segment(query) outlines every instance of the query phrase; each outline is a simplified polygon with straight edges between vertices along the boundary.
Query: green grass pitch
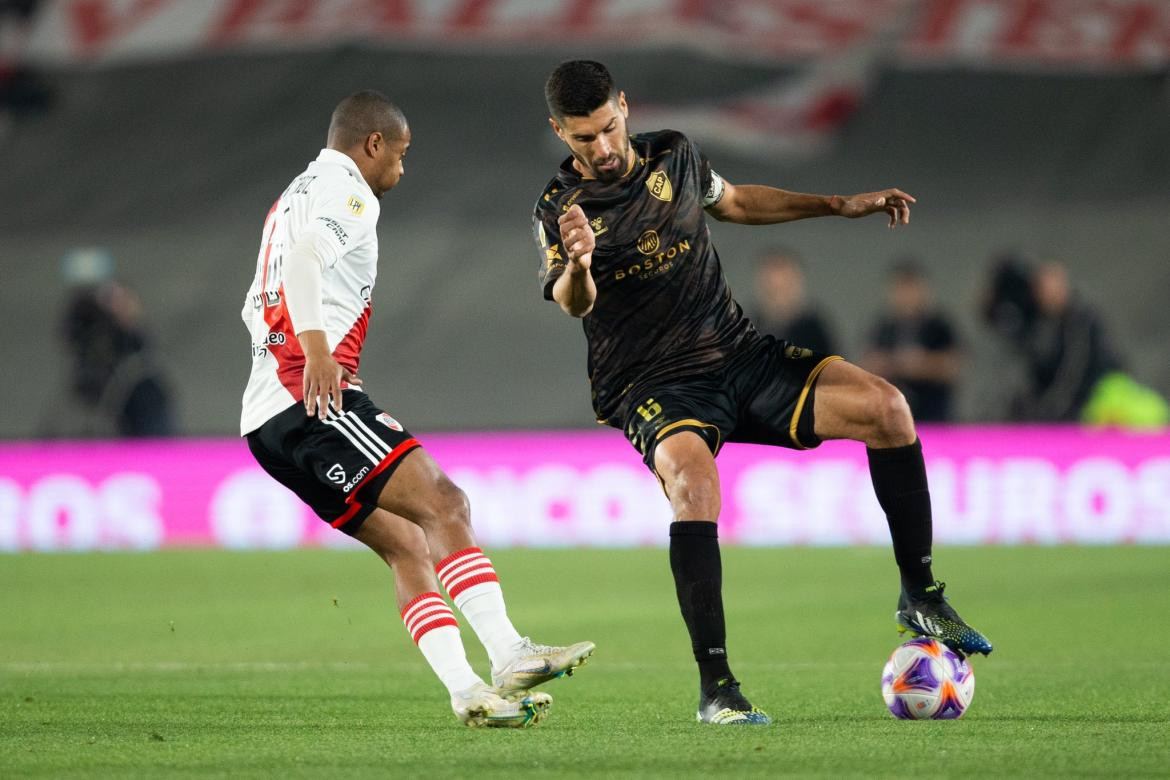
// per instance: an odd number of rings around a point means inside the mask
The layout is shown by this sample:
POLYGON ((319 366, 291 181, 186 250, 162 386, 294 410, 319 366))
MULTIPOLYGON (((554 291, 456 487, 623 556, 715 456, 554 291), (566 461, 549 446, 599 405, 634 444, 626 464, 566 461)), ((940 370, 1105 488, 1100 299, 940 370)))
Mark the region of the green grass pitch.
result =
MULTIPOLYGON (((466 730, 451 715, 446 697, 403 629, 391 599, 391 575, 371 553, 316 550, 275 553, 180 551, 146 554, 0 556, 0 776, 468 776, 850 776, 1166 776, 1170 767, 1170 548, 943 548, 936 563, 957 608, 997 643, 991 658, 975 658, 976 695, 968 714, 955 722, 898 722, 886 713, 879 692, 880 669, 898 639, 892 622, 897 580, 888 549, 725 549, 724 562, 730 659, 749 696, 777 720, 771 728, 718 728, 695 724, 696 679, 663 550, 520 550, 492 552, 517 626, 540 642, 597 641, 598 651, 576 677, 547 685, 556 700, 550 717, 535 730, 466 730)), ((486 656, 467 627, 463 636, 476 669, 485 672, 486 656)))

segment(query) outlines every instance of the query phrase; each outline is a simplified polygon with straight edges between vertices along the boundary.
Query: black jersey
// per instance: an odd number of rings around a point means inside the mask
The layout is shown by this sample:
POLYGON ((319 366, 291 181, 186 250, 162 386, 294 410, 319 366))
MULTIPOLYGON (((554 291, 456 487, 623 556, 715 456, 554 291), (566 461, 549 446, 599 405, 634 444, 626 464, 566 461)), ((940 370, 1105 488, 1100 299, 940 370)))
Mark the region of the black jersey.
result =
POLYGON ((718 196, 720 184, 703 153, 682 133, 668 130, 631 136, 636 162, 630 174, 611 184, 581 177, 568 157, 536 203, 533 220, 541 261, 539 276, 546 298, 551 300, 554 283, 566 267, 566 254, 559 235, 558 218, 574 204, 581 206, 597 239, 590 269, 598 291, 594 308, 582 321, 588 344, 588 369, 595 411, 599 420, 621 425, 622 405, 628 390, 647 381, 699 374, 723 363, 739 346, 757 337, 754 329, 732 297, 706 224, 704 206, 718 196))

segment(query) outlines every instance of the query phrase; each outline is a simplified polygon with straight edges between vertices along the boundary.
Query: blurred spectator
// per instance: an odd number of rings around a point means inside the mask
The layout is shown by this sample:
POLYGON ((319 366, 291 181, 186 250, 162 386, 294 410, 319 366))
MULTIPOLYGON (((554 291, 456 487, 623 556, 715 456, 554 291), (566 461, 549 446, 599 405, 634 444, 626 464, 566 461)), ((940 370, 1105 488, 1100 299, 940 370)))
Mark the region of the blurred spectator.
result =
POLYGON ((1137 383, 1122 370, 1122 362, 1109 343, 1101 317, 1090 305, 1075 295, 1066 269, 1061 263, 1050 261, 1039 266, 1030 277, 1035 317, 1020 341, 1027 363, 1028 385, 1013 404, 1013 415, 1017 420, 1064 422, 1079 421, 1137 427, 1164 426, 1170 417, 1170 409, 1157 393, 1137 383))
POLYGON ((141 302, 130 289, 109 277, 113 265, 108 253, 98 250, 76 250, 65 257, 63 271, 74 287, 62 321, 62 334, 71 358, 70 383, 73 398, 82 404, 72 415, 54 413, 50 433, 69 436, 121 436, 125 437, 170 436, 176 432, 171 397, 163 376, 153 357, 141 320, 141 302))
POLYGON ((1107 343, 1101 318, 1088 304, 1074 298, 1066 269, 1059 263, 1049 262, 1042 265, 1033 273, 1031 286, 1037 314, 1022 343, 1028 364, 1029 386, 1014 404, 1014 416, 1019 420, 1072 421, 1079 419, 1080 410, 1088 399, 1095 384, 1110 371, 1118 369, 1120 364, 1107 343))
POLYGON ((934 308, 932 291, 921 267, 914 260, 903 260, 892 268, 889 279, 887 311, 879 317, 870 334, 869 343, 863 363, 868 370, 892 382, 905 395, 916 420, 926 422, 951 420, 954 391, 961 369, 961 356, 954 329, 947 318, 934 308))
POLYGON ((1036 317, 1036 302, 1033 294, 1031 271, 1023 259, 1012 253, 1003 253, 994 261, 992 272, 982 305, 982 313, 985 323, 999 335, 1014 345, 1020 344, 1029 335, 1036 317))
POLYGON ((758 260, 755 309, 750 318, 761 333, 770 334, 799 346, 831 354, 836 353, 837 347, 825 319, 816 307, 808 302, 805 291, 805 279, 801 262, 797 254, 789 250, 776 248, 764 253, 758 260))

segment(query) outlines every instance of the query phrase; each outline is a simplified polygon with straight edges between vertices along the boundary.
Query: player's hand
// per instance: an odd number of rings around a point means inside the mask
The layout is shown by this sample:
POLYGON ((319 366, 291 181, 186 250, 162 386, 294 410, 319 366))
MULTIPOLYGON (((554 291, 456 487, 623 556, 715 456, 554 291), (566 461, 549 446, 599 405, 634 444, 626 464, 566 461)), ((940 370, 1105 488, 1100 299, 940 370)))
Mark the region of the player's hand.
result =
POLYGON ((884 211, 889 217, 888 228, 893 229, 898 224, 909 224, 910 204, 917 202, 915 198, 896 188, 876 192, 859 194, 842 198, 838 212, 842 217, 857 218, 884 211))
POLYGON ((559 229, 568 259, 570 271, 587 270, 591 267, 591 256, 596 244, 595 236, 582 209, 579 205, 575 204, 559 217, 559 229))
POLYGON ((330 354, 307 357, 303 377, 304 401, 307 416, 317 416, 321 421, 326 419, 329 406, 339 413, 342 411, 342 383, 361 387, 362 382, 358 377, 335 361, 330 354))

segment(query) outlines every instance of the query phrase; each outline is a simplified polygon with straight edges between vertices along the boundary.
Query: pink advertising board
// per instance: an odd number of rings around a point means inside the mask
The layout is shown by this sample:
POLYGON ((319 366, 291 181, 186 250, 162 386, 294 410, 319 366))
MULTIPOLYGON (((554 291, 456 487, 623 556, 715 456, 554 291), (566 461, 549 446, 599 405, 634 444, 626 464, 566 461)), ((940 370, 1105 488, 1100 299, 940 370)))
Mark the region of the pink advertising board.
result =
MULTIPOLYGON (((0 550, 151 549, 174 546, 213 546, 242 549, 354 544, 310 514, 296 498, 256 467, 241 439, 126 443, 0 443, 0 550)), ((1061 544, 1170 543, 1170 434, 1132 434, 1065 428, 922 428, 932 492, 936 540, 941 544, 1061 544)), ((616 431, 421 435, 424 445, 469 496, 478 537, 485 546, 620 546, 664 544, 670 511, 656 481, 644 468, 638 455, 616 431)), ((829 442, 813 452, 730 444, 719 456, 723 493, 721 537, 725 542, 752 545, 826 545, 887 544, 889 534, 870 487, 864 447, 848 442, 829 442)))

